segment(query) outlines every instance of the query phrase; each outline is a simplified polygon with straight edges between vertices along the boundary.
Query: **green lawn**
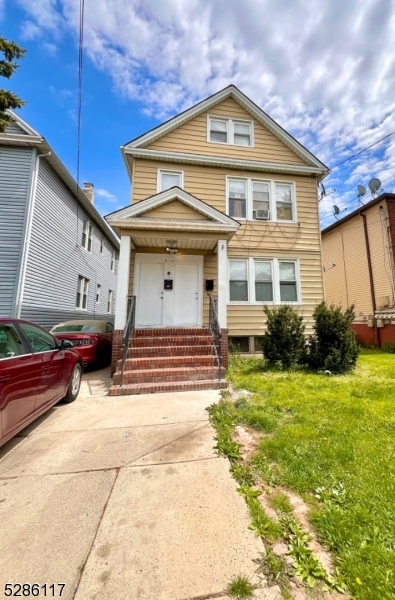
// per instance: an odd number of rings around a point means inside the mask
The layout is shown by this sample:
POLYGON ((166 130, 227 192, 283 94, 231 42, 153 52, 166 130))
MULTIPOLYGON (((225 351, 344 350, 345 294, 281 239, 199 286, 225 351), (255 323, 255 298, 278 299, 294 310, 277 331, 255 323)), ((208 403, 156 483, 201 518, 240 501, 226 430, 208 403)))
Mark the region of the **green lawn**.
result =
POLYGON ((254 462, 264 479, 273 485, 281 484, 303 496, 312 504, 310 518, 320 540, 332 550, 337 565, 353 598, 368 600, 395 599, 395 355, 376 351, 362 351, 356 371, 349 375, 339 376, 316 375, 299 371, 287 373, 264 369, 262 359, 232 359, 227 378, 235 388, 243 388, 255 393, 245 402, 238 402, 238 421, 248 424, 263 432, 260 450, 254 462))

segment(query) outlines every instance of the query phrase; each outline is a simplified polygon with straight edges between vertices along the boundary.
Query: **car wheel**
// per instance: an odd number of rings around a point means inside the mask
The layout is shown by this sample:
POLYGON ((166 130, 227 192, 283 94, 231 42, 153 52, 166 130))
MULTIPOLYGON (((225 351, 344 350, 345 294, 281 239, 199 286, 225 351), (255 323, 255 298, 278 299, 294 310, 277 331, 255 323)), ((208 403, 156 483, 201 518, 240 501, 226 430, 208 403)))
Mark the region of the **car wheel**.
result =
POLYGON ((67 392, 63 400, 66 403, 70 403, 74 401, 77 397, 79 392, 81 383, 82 369, 81 364, 77 363, 74 368, 72 374, 69 384, 67 392))

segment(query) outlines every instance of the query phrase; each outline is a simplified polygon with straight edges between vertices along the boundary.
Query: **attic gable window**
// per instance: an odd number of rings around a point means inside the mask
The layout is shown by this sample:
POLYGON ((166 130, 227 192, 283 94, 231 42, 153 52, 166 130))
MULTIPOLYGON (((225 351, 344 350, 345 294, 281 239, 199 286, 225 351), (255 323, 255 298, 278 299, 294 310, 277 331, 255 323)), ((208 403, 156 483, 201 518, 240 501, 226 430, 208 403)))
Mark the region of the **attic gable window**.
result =
POLYGON ((237 120, 225 118, 208 117, 208 142, 250 147, 253 146, 253 121, 237 120))
POLYGON ((162 192, 176 186, 183 189, 183 171, 162 170, 158 170, 157 189, 157 193, 162 192))

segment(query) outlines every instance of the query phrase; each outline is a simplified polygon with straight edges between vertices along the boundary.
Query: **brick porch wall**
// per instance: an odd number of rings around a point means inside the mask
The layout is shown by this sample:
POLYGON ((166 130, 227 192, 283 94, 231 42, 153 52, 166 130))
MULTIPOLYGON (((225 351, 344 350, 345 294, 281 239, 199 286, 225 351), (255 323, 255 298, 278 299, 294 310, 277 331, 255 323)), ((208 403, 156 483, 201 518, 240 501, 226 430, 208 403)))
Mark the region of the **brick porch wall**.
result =
POLYGON ((112 353, 111 368, 111 377, 115 373, 117 361, 122 358, 122 341, 124 330, 114 330, 113 335, 112 353))

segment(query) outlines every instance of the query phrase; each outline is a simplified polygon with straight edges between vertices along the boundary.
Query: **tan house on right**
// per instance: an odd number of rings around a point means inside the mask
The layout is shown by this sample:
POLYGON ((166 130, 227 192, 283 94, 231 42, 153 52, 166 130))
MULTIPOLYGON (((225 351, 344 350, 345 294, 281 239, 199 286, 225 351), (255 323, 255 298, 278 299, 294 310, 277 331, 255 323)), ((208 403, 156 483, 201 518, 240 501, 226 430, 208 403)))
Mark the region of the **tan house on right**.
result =
POLYGON ((356 317, 353 326, 361 343, 377 345, 395 343, 395 194, 383 193, 322 231, 322 247, 325 296, 327 303, 340 304, 344 309, 354 303, 356 317))

